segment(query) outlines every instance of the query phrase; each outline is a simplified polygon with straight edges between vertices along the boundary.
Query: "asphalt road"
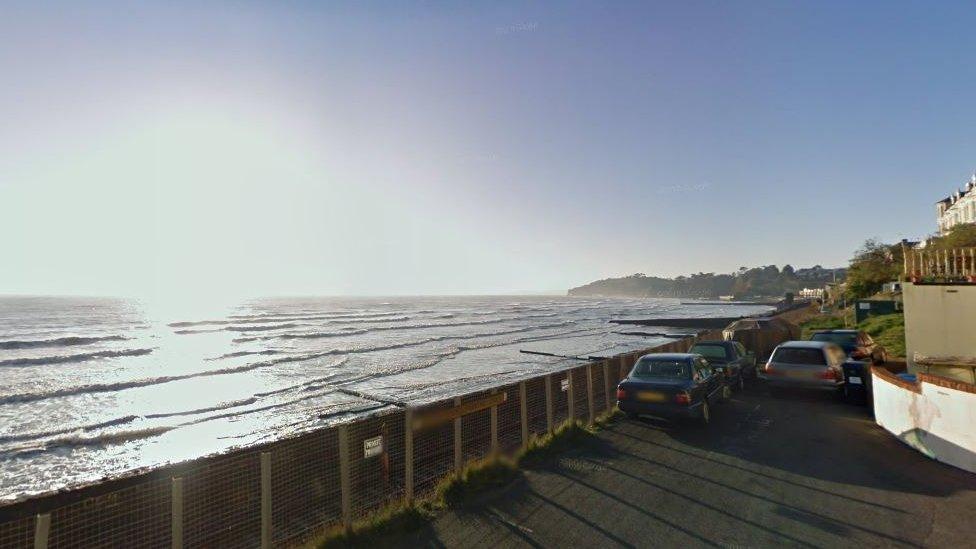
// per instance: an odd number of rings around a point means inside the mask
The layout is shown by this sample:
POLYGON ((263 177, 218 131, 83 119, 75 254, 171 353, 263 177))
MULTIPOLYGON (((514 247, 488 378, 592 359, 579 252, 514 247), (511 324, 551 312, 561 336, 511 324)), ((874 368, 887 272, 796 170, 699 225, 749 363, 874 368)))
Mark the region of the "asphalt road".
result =
POLYGON ((714 411, 714 423, 705 429, 648 420, 621 420, 598 434, 592 442, 526 474, 524 479, 468 510, 448 512, 438 517, 426 531, 397 541, 408 546, 448 547, 739 546, 929 546, 962 547, 976 545, 976 475, 927 459, 901 443, 873 423, 866 408, 838 402, 827 396, 796 394, 772 397, 759 387, 751 387, 714 411))

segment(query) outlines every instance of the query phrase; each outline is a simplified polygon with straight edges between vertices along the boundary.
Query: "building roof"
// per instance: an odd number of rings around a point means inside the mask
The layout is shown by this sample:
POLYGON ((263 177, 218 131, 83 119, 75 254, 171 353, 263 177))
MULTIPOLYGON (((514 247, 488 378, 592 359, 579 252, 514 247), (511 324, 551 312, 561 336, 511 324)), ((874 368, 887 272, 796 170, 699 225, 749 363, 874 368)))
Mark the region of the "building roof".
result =
POLYGON ((972 191, 976 186, 976 173, 975 171, 963 189, 958 190, 949 196, 936 202, 936 204, 945 203, 953 204, 954 203, 972 191))

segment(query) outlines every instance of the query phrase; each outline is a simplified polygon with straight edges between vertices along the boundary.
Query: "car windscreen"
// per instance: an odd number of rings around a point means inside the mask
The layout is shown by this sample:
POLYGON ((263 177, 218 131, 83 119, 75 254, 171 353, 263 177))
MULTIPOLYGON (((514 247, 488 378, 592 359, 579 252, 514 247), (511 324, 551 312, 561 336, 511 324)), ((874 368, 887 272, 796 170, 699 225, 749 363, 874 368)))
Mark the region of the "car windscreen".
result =
POLYGON ((689 351, 689 353, 697 354, 701 355, 707 359, 715 359, 726 360, 730 358, 724 345, 715 345, 699 344, 693 346, 689 351))
POLYGON ((642 359, 637 363, 631 375, 638 378, 663 379, 689 379, 691 376, 691 365, 686 361, 651 359, 642 359))
POLYGON ((857 339, 856 334, 844 333, 817 333, 812 335, 811 340, 816 341, 825 341, 837 344, 843 347, 852 347, 856 346, 857 339))
POLYGON ((808 365, 826 365, 824 354, 822 350, 818 348, 781 347, 775 351, 774 355, 771 361, 780 363, 808 365))

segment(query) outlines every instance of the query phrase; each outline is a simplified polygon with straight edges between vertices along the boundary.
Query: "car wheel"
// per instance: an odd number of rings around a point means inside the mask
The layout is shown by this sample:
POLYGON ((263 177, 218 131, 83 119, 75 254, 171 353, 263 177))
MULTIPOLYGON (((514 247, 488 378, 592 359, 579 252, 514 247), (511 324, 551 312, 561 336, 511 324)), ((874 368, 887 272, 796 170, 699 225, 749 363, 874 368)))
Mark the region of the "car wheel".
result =
POLYGON ((701 417, 699 418, 699 422, 701 426, 707 426, 710 422, 710 408, 707 400, 702 402, 701 417))

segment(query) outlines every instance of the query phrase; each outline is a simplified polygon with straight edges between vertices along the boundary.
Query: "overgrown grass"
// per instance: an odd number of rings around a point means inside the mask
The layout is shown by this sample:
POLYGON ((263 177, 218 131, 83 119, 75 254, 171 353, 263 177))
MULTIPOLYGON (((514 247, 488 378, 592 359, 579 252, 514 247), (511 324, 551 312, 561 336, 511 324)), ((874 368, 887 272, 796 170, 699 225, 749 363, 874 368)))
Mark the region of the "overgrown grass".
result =
POLYGON ((459 473, 455 473, 442 480, 435 489, 435 501, 436 506, 453 507, 460 507, 488 491, 506 486, 520 477, 521 473, 514 461, 503 456, 496 456, 468 463, 459 473))
POLYGON ((321 536, 309 542, 306 546, 322 548, 349 547, 367 547, 381 545, 383 540, 393 536, 397 537, 417 532, 427 526, 434 515, 433 507, 424 501, 413 505, 393 504, 383 508, 354 523, 351 529, 346 530, 341 526, 334 526, 321 536))
POLYGON ((904 315, 899 313, 873 316, 867 318, 859 324, 859 328, 870 334, 875 341, 884 347, 890 357, 904 357, 906 352, 905 341, 904 315))
POLYGON ((521 478, 523 474, 521 468, 537 466, 553 459, 559 454, 583 443, 601 429, 621 415, 619 411, 615 410, 597 417, 592 425, 587 425, 578 420, 568 421, 559 426, 551 433, 531 438, 528 445, 513 458, 497 455, 467 463, 462 470, 446 477, 438 484, 430 498, 417 501, 410 505, 399 503, 387 506, 354 523, 349 531, 338 525, 309 541, 307 547, 329 548, 338 547, 375 547, 394 537, 400 538, 418 533, 430 524, 437 511, 444 508, 458 508, 474 502, 478 497, 509 485, 521 478))
POLYGON ((801 323, 802 333, 802 339, 809 339, 814 331, 825 329, 857 328, 870 334, 874 340, 885 348, 890 357, 904 357, 905 353, 904 315, 900 313, 885 315, 871 316, 855 326, 851 317, 851 312, 847 310, 831 315, 820 315, 807 320, 801 323))

